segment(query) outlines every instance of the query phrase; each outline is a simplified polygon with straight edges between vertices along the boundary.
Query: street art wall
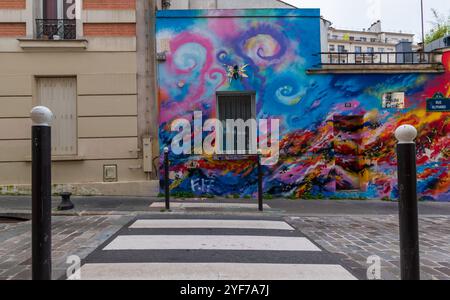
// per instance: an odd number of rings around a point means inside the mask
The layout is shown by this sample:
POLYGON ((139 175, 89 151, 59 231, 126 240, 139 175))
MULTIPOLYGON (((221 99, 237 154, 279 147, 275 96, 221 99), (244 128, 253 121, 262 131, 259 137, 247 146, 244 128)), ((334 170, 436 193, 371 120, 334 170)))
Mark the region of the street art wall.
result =
MULTIPOLYGON (((202 111, 204 119, 217 117, 217 92, 253 91, 255 95, 257 118, 280 119, 280 159, 275 165, 264 167, 264 193, 274 197, 281 196, 295 199, 326 198, 396 199, 398 195, 394 131, 400 124, 411 124, 419 130, 417 139, 418 191, 422 200, 437 201, 450 201, 450 179, 449 174, 450 146, 449 134, 450 130, 449 113, 430 113, 426 111, 426 99, 438 93, 450 98, 450 54, 443 56, 446 72, 423 74, 410 73, 396 74, 309 74, 308 70, 320 67, 320 10, 225 10, 221 11, 159 11, 157 22, 158 51, 165 52, 166 59, 158 63, 160 121, 159 139, 161 150, 161 164, 163 148, 170 146, 175 133, 170 131, 172 121, 178 118, 192 119, 193 111, 202 111), (386 93, 404 93, 404 106, 389 108, 382 103, 386 93), (228 66, 244 66, 248 77, 229 80, 228 66)), ((231 157, 195 155, 176 155, 170 153, 170 176, 172 193, 201 196, 209 195, 255 197, 257 190, 256 162, 253 157, 231 157)))

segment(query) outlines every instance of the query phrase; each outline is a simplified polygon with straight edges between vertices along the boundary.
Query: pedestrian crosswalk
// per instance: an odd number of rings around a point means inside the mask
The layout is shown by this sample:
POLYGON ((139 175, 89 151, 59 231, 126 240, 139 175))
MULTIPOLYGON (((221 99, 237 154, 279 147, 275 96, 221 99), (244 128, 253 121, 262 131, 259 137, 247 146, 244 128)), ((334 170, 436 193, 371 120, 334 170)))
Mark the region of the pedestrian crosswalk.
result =
POLYGON ((254 218, 187 216, 153 216, 135 220, 124 228, 88 257, 81 269, 81 279, 86 280, 124 279, 123 280, 256 280, 350 280, 356 279, 333 255, 323 250, 283 220, 274 218, 254 218))

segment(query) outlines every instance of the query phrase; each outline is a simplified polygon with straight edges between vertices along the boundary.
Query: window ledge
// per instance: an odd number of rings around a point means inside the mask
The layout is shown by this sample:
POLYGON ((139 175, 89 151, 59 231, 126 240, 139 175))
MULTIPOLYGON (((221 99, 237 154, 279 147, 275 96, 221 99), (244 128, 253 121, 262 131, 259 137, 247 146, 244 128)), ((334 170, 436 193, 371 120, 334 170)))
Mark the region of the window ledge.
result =
POLYGON ((88 46, 88 42, 86 39, 68 40, 53 40, 31 39, 18 39, 20 47, 24 50, 82 50, 86 50, 88 46))
POLYGON ((415 64, 393 65, 368 65, 348 64, 346 65, 324 65, 320 68, 314 69, 310 69, 306 72, 309 74, 364 74, 395 73, 444 73, 445 69, 442 64, 415 64))
MULTIPOLYGON (((54 162, 63 161, 84 161, 85 159, 85 157, 76 155, 68 155, 66 156, 52 156, 51 160, 54 162)), ((31 156, 27 156, 25 159, 26 162, 31 162, 32 160, 31 156)))

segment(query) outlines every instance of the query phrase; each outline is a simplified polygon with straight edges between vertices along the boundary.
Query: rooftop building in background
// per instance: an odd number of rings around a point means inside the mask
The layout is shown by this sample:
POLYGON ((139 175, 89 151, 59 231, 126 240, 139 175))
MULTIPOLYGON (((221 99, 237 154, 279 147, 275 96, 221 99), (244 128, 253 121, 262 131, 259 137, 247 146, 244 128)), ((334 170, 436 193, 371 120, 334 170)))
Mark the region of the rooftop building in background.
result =
MULTIPOLYGON (((401 42, 414 42, 414 34, 398 32, 387 32, 382 30, 381 21, 377 21, 366 30, 361 31, 355 30, 338 29, 333 27, 329 28, 328 38, 330 51, 349 52, 371 52, 375 51, 382 52, 389 51, 394 52, 397 44, 401 42)), ((415 49, 419 49, 416 45, 415 49)))
MULTIPOLYGON (((345 53, 367 53, 371 54, 373 53, 398 52, 398 44, 409 44, 410 46, 409 52, 419 50, 418 46, 413 44, 414 42, 414 34, 398 32, 391 32, 383 31, 381 21, 377 21, 368 28, 360 31, 356 30, 338 29, 331 26, 328 31, 328 52, 345 53)), ((389 58, 389 55, 381 55, 386 62, 389 58)), ((363 59, 363 55, 361 55, 359 59, 363 59)), ((353 63, 359 63, 358 59, 353 63)), ((341 59, 345 60, 344 55, 341 59)))

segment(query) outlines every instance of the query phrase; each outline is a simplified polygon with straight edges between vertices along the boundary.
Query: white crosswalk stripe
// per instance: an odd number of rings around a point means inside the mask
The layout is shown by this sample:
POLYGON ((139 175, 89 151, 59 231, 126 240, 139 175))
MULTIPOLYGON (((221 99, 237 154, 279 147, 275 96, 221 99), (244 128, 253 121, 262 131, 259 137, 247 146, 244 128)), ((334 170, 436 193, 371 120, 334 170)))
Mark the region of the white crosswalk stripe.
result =
POLYGON ((278 264, 245 264, 231 263, 227 264, 223 263, 187 263, 183 264, 175 263, 146 263, 140 264, 134 263, 130 264, 125 263, 121 264, 92 264, 86 265, 83 269, 83 279, 88 280, 94 279, 101 280, 113 280, 125 278, 129 280, 355 280, 355 277, 342 267, 338 265, 304 265, 298 264, 294 265, 278 264))
POLYGON ((81 278, 87 280, 97 279, 158 280, 328 280, 345 280, 357 279, 327 252, 322 250, 284 221, 256 219, 222 219, 217 217, 189 219, 177 217, 162 219, 155 218, 147 219, 138 219, 88 257, 81 270, 81 278))
POLYGON ((172 219, 170 220, 138 220, 129 227, 132 228, 206 228, 251 229, 263 229, 286 230, 295 230, 290 225, 285 222, 278 221, 258 220, 206 220, 184 219, 172 219))
POLYGON ((196 250, 251 250, 274 251, 319 251, 321 250, 307 239, 299 237, 278 237, 256 236, 232 236, 210 235, 139 235, 135 236, 119 236, 113 242, 107 246, 104 250, 173 250, 177 249, 196 250))

